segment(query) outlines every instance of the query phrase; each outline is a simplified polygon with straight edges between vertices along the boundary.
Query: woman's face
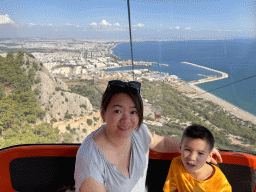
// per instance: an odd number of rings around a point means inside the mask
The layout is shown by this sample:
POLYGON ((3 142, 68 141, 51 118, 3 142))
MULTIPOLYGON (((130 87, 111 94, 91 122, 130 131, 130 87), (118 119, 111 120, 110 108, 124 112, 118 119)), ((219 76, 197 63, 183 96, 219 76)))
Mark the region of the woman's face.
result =
POLYGON ((139 118, 137 110, 135 105, 133 101, 129 95, 124 93, 120 93, 113 96, 108 106, 107 107, 105 112, 102 112, 102 118, 103 120, 106 124, 106 131, 113 136, 120 138, 125 138, 130 136, 133 130, 135 130, 138 124, 139 120, 139 118))

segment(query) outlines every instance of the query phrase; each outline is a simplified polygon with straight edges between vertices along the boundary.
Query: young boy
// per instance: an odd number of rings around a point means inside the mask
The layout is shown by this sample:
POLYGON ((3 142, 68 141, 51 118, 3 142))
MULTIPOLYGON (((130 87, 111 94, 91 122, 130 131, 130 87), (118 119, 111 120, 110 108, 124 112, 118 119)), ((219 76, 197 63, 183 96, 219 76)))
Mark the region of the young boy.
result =
POLYGON ((220 169, 216 166, 208 163, 212 156, 212 150, 214 147, 214 139, 212 133, 206 128, 202 126, 194 124, 186 128, 182 136, 180 150, 181 156, 173 159, 170 167, 169 171, 163 190, 165 192, 227 192, 231 192, 232 190, 231 186, 225 176, 220 169))

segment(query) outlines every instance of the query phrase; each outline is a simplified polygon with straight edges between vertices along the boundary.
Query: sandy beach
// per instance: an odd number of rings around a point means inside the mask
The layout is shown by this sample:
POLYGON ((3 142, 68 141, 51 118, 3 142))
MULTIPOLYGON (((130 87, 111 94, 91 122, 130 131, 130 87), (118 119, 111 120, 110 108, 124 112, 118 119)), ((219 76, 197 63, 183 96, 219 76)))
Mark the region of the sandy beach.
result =
POLYGON ((248 112, 226 101, 210 93, 208 93, 203 90, 192 83, 188 83, 187 86, 189 86, 192 90, 196 92, 196 95, 193 94, 187 95, 193 98, 198 97, 200 97, 206 100, 212 101, 212 102, 217 104, 223 107, 224 109, 237 117, 242 119, 246 121, 250 121, 255 124, 256 124, 256 116, 255 116, 248 112), (196 96, 197 94, 201 94, 201 95, 196 96), (205 93, 203 94, 201 93, 205 93))
POLYGON ((193 95, 189 94, 188 96, 192 97, 192 98, 196 97, 200 97, 206 100, 212 101, 212 102, 217 104, 221 106, 227 111, 234 115, 238 118, 242 119, 246 121, 250 121, 255 124, 256 124, 256 116, 255 116, 248 112, 224 100, 212 94, 207 92, 196 86, 196 84, 199 84, 207 82, 214 81, 226 78, 227 78, 230 76, 226 73, 213 69, 203 66, 198 65, 193 63, 185 62, 180 62, 182 63, 192 65, 197 67, 204 68, 204 69, 216 72, 222 75, 221 77, 213 77, 202 79, 198 81, 193 81, 188 83, 185 88, 191 91, 195 91, 197 95, 193 95))

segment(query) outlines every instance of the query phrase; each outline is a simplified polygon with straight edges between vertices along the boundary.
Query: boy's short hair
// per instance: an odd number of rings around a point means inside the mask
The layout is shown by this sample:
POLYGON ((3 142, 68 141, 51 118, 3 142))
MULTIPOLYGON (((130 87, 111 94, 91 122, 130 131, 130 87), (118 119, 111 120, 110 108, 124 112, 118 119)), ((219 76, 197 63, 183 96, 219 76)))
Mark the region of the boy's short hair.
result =
POLYGON ((185 129, 182 136, 181 143, 183 143, 184 139, 185 138, 187 137, 195 139, 200 139, 204 140, 208 143, 210 148, 210 153, 214 147, 214 138, 211 132, 205 127, 200 125, 194 124, 185 129))

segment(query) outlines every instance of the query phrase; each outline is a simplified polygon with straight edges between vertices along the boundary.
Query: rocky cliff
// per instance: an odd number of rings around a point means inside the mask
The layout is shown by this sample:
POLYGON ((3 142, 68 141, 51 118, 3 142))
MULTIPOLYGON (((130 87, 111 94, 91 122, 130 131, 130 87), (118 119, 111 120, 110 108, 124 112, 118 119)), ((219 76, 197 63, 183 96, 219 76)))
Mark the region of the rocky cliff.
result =
POLYGON ((46 115, 42 121, 48 122, 52 120, 57 121, 82 116, 89 116, 92 112, 93 108, 88 98, 79 95, 74 93, 69 92, 68 87, 63 81, 59 79, 54 77, 40 62, 33 58, 25 54, 24 59, 26 64, 22 65, 26 70, 27 74, 29 73, 29 69, 31 69, 35 63, 39 66, 35 73, 35 82, 32 86, 32 90, 38 89, 39 91, 37 97, 38 103, 41 108, 46 111, 46 115))

